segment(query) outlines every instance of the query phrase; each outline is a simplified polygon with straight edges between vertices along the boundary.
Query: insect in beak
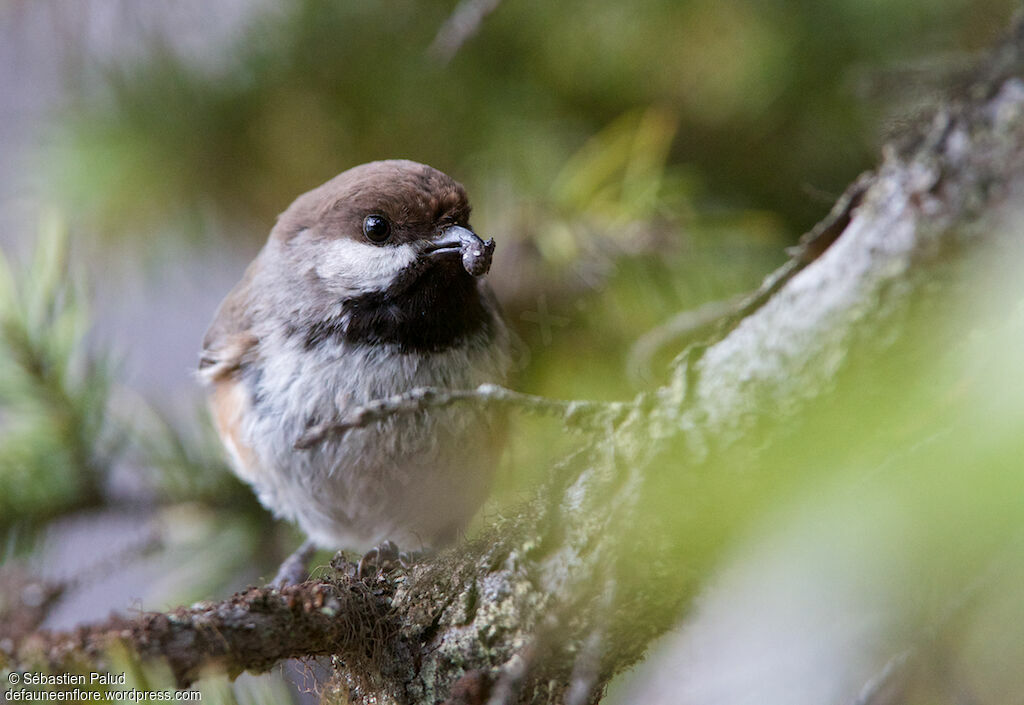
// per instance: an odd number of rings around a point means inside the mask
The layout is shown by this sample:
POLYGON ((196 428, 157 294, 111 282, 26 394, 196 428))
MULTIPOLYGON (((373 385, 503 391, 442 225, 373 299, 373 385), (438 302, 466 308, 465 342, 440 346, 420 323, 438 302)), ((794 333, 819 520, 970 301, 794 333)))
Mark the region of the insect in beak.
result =
POLYGON ((450 226, 442 231, 436 238, 431 241, 425 251, 429 257, 439 257, 460 256, 465 270, 471 275, 477 277, 484 275, 489 270, 495 246, 494 240, 490 239, 486 242, 470 230, 460 226, 450 226))

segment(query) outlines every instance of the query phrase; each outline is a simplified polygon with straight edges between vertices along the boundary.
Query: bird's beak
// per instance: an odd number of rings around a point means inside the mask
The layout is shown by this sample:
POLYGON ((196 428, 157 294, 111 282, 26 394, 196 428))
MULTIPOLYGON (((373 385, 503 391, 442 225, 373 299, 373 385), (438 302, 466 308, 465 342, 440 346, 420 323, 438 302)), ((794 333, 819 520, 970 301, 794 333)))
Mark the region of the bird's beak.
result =
POLYGON ((459 226, 450 226, 442 231, 438 236, 429 242, 425 252, 431 258, 438 257, 459 256, 466 271, 473 276, 481 276, 489 270, 495 245, 493 239, 484 241, 469 229, 459 226))

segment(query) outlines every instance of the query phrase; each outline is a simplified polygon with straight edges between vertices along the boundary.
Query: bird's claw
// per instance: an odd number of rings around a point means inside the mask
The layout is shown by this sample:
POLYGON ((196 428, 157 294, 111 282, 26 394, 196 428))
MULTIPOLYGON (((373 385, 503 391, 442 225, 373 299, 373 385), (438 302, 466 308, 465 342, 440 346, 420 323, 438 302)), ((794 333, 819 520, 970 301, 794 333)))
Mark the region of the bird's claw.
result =
POLYGON ((283 561, 275 577, 271 582, 270 586, 279 588, 302 583, 308 578, 308 565, 316 550, 316 544, 311 541, 307 540, 297 549, 283 561))
POLYGON ((420 551, 405 552, 401 550, 393 541, 387 540, 366 552, 359 561, 356 570, 356 577, 361 579, 367 575, 366 568, 372 565, 380 572, 392 569, 397 565, 406 570, 424 554, 420 551))

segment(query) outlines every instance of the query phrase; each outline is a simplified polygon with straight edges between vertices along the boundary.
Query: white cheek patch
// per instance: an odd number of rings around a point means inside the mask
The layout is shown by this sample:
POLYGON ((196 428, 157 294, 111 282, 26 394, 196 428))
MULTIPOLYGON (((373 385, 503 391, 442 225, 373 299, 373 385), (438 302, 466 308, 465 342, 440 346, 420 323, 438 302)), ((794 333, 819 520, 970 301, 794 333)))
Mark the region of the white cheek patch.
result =
POLYGON ((316 273, 333 289, 339 289, 348 292, 361 292, 378 291, 386 289, 400 271, 412 263, 416 258, 416 254, 411 244, 396 246, 377 246, 345 238, 332 241, 324 246, 315 269, 316 273))

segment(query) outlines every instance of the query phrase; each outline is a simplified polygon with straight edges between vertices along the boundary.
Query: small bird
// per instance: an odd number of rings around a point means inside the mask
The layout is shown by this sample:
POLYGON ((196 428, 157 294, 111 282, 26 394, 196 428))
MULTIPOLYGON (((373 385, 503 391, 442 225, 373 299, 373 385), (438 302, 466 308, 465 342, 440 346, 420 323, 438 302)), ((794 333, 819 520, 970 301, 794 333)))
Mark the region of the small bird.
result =
POLYGON ((494 295, 482 276, 488 272, 495 243, 480 239, 469 226, 470 206, 463 186, 437 169, 407 160, 386 160, 354 167, 299 197, 278 218, 266 244, 220 306, 204 340, 198 371, 208 390, 214 422, 238 476, 252 485, 261 502, 278 516, 297 523, 310 539, 290 560, 308 561, 314 546, 375 552, 382 547, 424 549, 451 544, 485 500, 499 452, 497 418, 466 405, 395 414, 371 425, 328 436, 307 450, 295 447, 308 428, 342 418, 353 408, 421 387, 468 389, 484 383, 503 384, 510 367, 511 338, 494 295))

